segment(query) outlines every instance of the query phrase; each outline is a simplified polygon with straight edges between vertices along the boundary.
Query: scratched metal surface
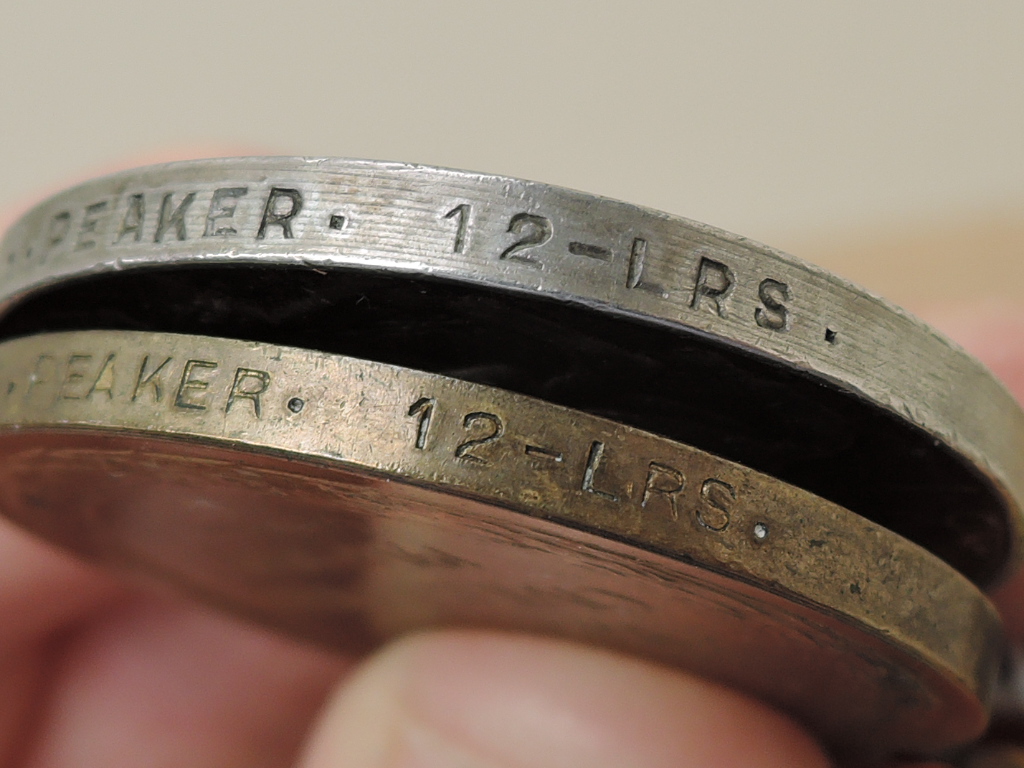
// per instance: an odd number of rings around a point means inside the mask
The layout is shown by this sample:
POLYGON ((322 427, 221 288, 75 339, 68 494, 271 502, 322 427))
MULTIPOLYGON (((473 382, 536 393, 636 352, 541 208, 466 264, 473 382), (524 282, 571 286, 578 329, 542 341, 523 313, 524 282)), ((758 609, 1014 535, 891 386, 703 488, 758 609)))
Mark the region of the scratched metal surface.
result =
POLYGON ((529 630, 595 642, 696 670, 765 698, 802 718, 844 754, 934 753, 978 737, 1002 645, 999 619, 983 594, 953 569, 906 540, 824 499, 702 451, 611 422, 504 391, 384 364, 256 343, 168 334, 79 332, 36 336, 0 344, 0 502, 4 514, 58 543, 144 579, 166 582, 244 615, 326 644, 364 647, 414 627, 463 625, 529 630))
MULTIPOLYGON (((954 485, 979 484, 1001 504, 1005 534, 999 546, 985 551, 991 570, 974 576, 989 584, 1017 560, 1024 478, 1024 415, 1011 396, 980 364, 923 324, 888 303, 804 262, 748 240, 684 219, 538 183, 418 166, 358 161, 277 158, 179 163, 119 174, 82 185, 45 202, 14 225, 0 248, 0 280, 8 308, 34 291, 69 277, 170 264, 287 264, 325 268, 345 266, 446 278, 553 297, 695 333, 793 368, 874 405, 915 426, 977 470, 958 476, 954 485)), ((938 509, 934 525, 942 525, 948 510, 938 509)))

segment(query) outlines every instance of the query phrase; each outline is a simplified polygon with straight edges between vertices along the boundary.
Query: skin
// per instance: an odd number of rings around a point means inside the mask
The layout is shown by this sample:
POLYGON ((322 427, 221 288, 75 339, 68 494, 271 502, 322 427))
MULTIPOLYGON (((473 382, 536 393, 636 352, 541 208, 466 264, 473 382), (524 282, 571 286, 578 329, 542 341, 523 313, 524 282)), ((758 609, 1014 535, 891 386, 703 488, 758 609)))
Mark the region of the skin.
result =
MULTIPOLYGON (((135 765, 201 768, 301 766, 305 768, 597 768, 706 766, 716 768, 817 768, 831 763, 821 748, 799 725, 755 700, 694 676, 608 652, 551 640, 483 632, 433 632, 403 638, 363 660, 322 652, 168 595, 137 592, 0 520, 0 768, 85 768, 135 765)), ((1024 395, 1024 313, 1010 307, 964 307, 936 312, 929 318, 989 364, 1020 398, 1024 395)), ((1016 641, 1024 638, 1024 577, 1004 586, 996 596, 1016 641)))

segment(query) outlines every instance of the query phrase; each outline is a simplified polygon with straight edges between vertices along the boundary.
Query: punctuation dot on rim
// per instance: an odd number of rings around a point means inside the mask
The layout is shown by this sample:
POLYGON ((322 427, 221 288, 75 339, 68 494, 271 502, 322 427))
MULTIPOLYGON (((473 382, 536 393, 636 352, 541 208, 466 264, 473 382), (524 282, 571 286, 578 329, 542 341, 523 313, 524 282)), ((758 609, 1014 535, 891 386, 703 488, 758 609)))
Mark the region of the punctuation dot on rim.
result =
POLYGON ((753 530, 754 536, 759 540, 763 540, 767 538, 769 531, 768 526, 761 522, 759 522, 754 525, 753 530))
POLYGON ((293 413, 299 413, 303 409, 305 405, 305 401, 298 397, 294 397, 289 400, 287 404, 287 408, 293 413))

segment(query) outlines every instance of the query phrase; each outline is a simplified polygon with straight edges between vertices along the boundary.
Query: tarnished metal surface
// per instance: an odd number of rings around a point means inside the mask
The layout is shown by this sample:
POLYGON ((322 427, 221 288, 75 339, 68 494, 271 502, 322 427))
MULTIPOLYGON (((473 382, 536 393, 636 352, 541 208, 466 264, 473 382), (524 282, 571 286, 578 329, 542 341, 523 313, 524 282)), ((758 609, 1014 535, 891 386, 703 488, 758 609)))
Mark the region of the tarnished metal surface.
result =
MULTIPOLYGON (((887 413, 923 435, 906 457, 942 450, 960 458, 964 469, 908 479, 902 495, 891 506, 901 510, 913 505, 913 488, 934 485, 935 477, 954 476, 942 493, 921 500, 920 510, 934 514, 914 526, 925 534, 953 519, 983 518, 988 535, 954 525, 945 553, 976 548, 970 563, 957 564, 980 583, 991 583, 1009 568, 1018 552, 1020 500, 1024 494, 1024 416, 1012 398, 982 366, 931 329, 878 298, 797 259, 703 225, 621 203, 530 182, 416 166, 358 161, 282 159, 238 159, 171 164, 112 176, 79 186, 38 206, 13 227, 0 247, 0 284, 9 307, 43 287, 74 276, 163 265, 274 264, 321 268, 351 267, 458 281, 546 297, 692 333, 799 372, 887 413)), ((871 484, 870 468, 855 479, 861 487, 871 484)), ((876 507, 893 501, 886 490, 876 507)))
POLYGON ((413 627, 448 625, 487 626, 546 633, 593 642, 690 668, 757 695, 797 715, 843 754, 935 753, 980 735, 1002 641, 998 619, 985 597, 960 574, 916 545, 830 502, 755 471, 639 430, 501 390, 398 367, 291 348, 203 337, 121 332, 79 332, 31 337, 0 344, 0 502, 5 515, 65 546, 143 578, 167 582, 229 609, 323 643, 366 646, 413 627))

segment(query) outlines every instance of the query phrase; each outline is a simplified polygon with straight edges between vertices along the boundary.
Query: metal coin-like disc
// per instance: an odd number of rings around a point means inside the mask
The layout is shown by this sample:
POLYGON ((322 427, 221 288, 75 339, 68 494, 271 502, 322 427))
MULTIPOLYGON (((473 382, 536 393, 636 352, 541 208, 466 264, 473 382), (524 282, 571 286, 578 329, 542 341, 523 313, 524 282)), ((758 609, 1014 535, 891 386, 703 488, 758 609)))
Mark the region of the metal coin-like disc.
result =
POLYGON ((6 516, 64 546, 140 578, 167 583, 238 613, 308 639, 335 646, 365 648, 410 628, 446 626, 496 627, 580 639, 688 668, 768 700, 806 722, 841 754, 874 757, 896 753, 937 753, 980 735, 1002 642, 998 618, 984 595, 962 575, 918 546, 829 501, 708 453, 622 425, 501 390, 398 367, 304 350, 213 338, 125 332, 76 332, 29 337, 0 344, 0 505, 6 516))
POLYGON ((1024 482, 1024 415, 1011 397, 980 364, 920 322, 878 298, 793 257, 695 222, 576 192, 519 180, 416 166, 359 161, 257 158, 180 163, 122 173, 82 185, 46 201, 17 222, 0 246, 0 298, 9 309, 0 336, 85 328, 193 333, 274 342, 376 359, 511 389, 688 442, 817 493, 918 542, 982 586, 998 581, 1017 561, 1024 482))

